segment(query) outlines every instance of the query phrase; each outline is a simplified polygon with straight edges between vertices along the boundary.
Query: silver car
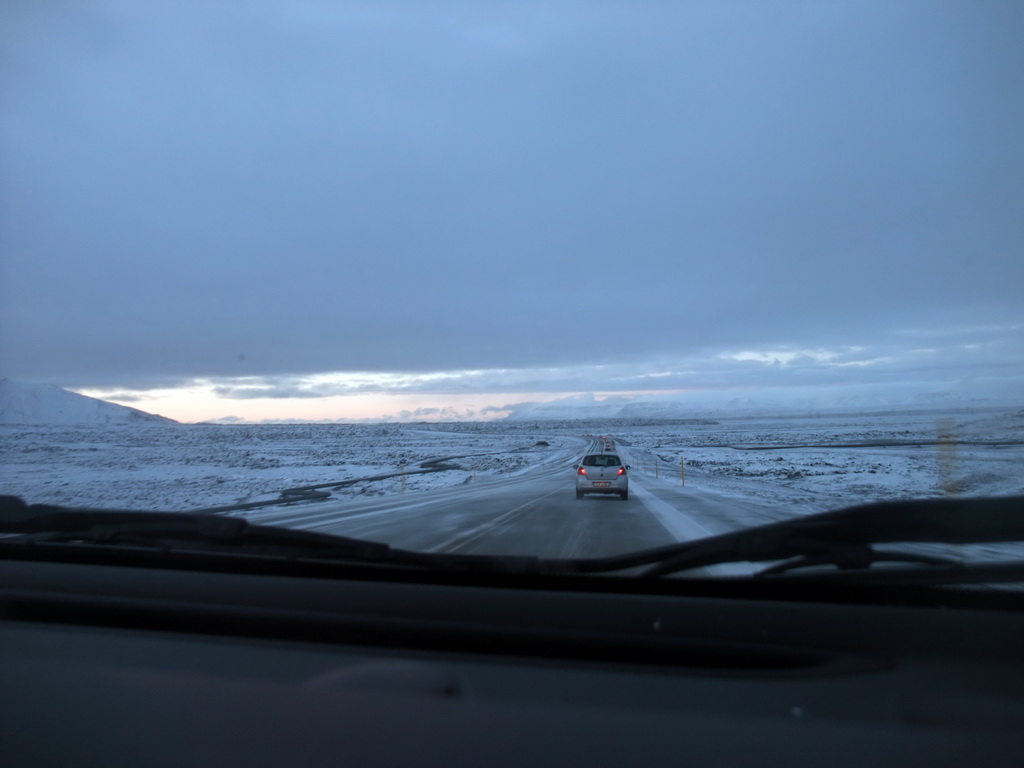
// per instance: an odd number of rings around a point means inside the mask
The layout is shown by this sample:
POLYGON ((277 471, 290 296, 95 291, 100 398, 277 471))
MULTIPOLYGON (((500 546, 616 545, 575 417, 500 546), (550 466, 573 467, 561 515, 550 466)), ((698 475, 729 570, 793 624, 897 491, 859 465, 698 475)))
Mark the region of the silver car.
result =
POLYGON ((576 498, 581 499, 584 494, 592 493, 603 494, 618 494, 622 500, 628 499, 628 467, 623 464, 618 455, 606 453, 585 455, 577 466, 576 473, 576 498))

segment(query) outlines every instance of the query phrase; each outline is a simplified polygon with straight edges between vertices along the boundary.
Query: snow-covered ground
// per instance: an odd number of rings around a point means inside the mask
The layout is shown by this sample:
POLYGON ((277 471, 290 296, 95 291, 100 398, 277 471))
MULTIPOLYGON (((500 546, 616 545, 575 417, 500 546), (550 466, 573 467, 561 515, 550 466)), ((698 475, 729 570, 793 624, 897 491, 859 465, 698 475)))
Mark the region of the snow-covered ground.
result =
POLYGON ((949 412, 917 411, 839 415, 777 416, 712 420, 680 426, 624 429, 616 433, 633 463, 633 472, 676 478, 690 487, 705 488, 718 493, 767 500, 777 504, 781 517, 878 500, 957 494, 975 496, 1024 494, 1024 408, 949 412))
POLYGON ((143 425, 115 427, 87 426, 0 426, 0 492, 22 496, 26 501, 74 506, 166 510, 187 510, 278 498, 282 489, 344 481, 394 473, 398 476, 331 489, 332 496, 380 495, 470 483, 480 479, 522 472, 550 462, 568 462, 584 443, 579 437, 565 434, 543 438, 521 428, 464 432, 469 425, 257 425, 143 425), (424 463, 449 457, 442 472, 418 473, 424 463))
POLYGON ((686 482, 686 488, 759 499, 777 506, 780 518, 880 499, 934 496, 952 492, 974 495, 1024 494, 1024 409, 726 418, 665 422, 636 421, 592 422, 509 422, 397 425, 202 425, 141 423, 116 426, 0 426, 0 493, 23 496, 28 502, 115 508, 186 510, 277 498, 283 489, 398 473, 394 478, 359 481, 347 487, 330 489, 333 497, 389 494, 464 484, 572 460, 586 447, 585 434, 612 434, 635 473, 686 482), (448 457, 444 471, 416 474, 425 461, 448 457))

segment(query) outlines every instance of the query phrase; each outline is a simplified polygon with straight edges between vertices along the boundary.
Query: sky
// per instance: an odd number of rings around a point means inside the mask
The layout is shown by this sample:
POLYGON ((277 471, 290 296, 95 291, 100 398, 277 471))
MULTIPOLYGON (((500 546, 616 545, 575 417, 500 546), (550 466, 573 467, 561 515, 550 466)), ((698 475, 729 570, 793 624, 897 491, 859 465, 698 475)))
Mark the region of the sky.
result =
POLYGON ((942 397, 977 403, 1023 403, 1024 369, 1024 6, 1014 0, 945 2, 413 2, 14 0, 0 4, 0 377, 49 383, 185 421, 487 419, 603 404, 672 403, 697 409, 739 402, 798 404, 927 402, 942 397))

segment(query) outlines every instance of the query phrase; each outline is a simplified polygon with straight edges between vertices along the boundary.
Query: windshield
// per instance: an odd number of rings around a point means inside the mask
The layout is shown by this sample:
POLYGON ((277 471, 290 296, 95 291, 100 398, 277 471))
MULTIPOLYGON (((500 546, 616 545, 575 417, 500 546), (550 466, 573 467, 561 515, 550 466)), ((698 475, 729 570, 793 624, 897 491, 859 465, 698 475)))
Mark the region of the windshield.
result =
MULTIPOLYGON (((1017 3, 602 2, 279 2, 57 3, 44 0, 0 8, 0 492, 36 505, 211 513, 263 524, 369 539, 420 552, 596 558, 684 542, 873 501, 1024 495, 1024 264, 1023 11, 1017 3)), ((971 561, 1021 551, 1006 544, 946 548, 971 561)))

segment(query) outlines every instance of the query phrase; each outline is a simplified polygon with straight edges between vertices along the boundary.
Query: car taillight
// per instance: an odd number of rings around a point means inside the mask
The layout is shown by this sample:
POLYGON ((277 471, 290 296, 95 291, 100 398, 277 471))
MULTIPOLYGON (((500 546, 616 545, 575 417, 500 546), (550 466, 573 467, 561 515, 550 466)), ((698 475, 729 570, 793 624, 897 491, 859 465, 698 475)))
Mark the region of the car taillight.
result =
POLYGON ((625 475, 626 471, 625 467, 620 467, 617 474, 619 476, 625 475))
POLYGON ((585 469, 582 466, 578 468, 578 474, 581 475, 585 475, 587 474, 585 469))

